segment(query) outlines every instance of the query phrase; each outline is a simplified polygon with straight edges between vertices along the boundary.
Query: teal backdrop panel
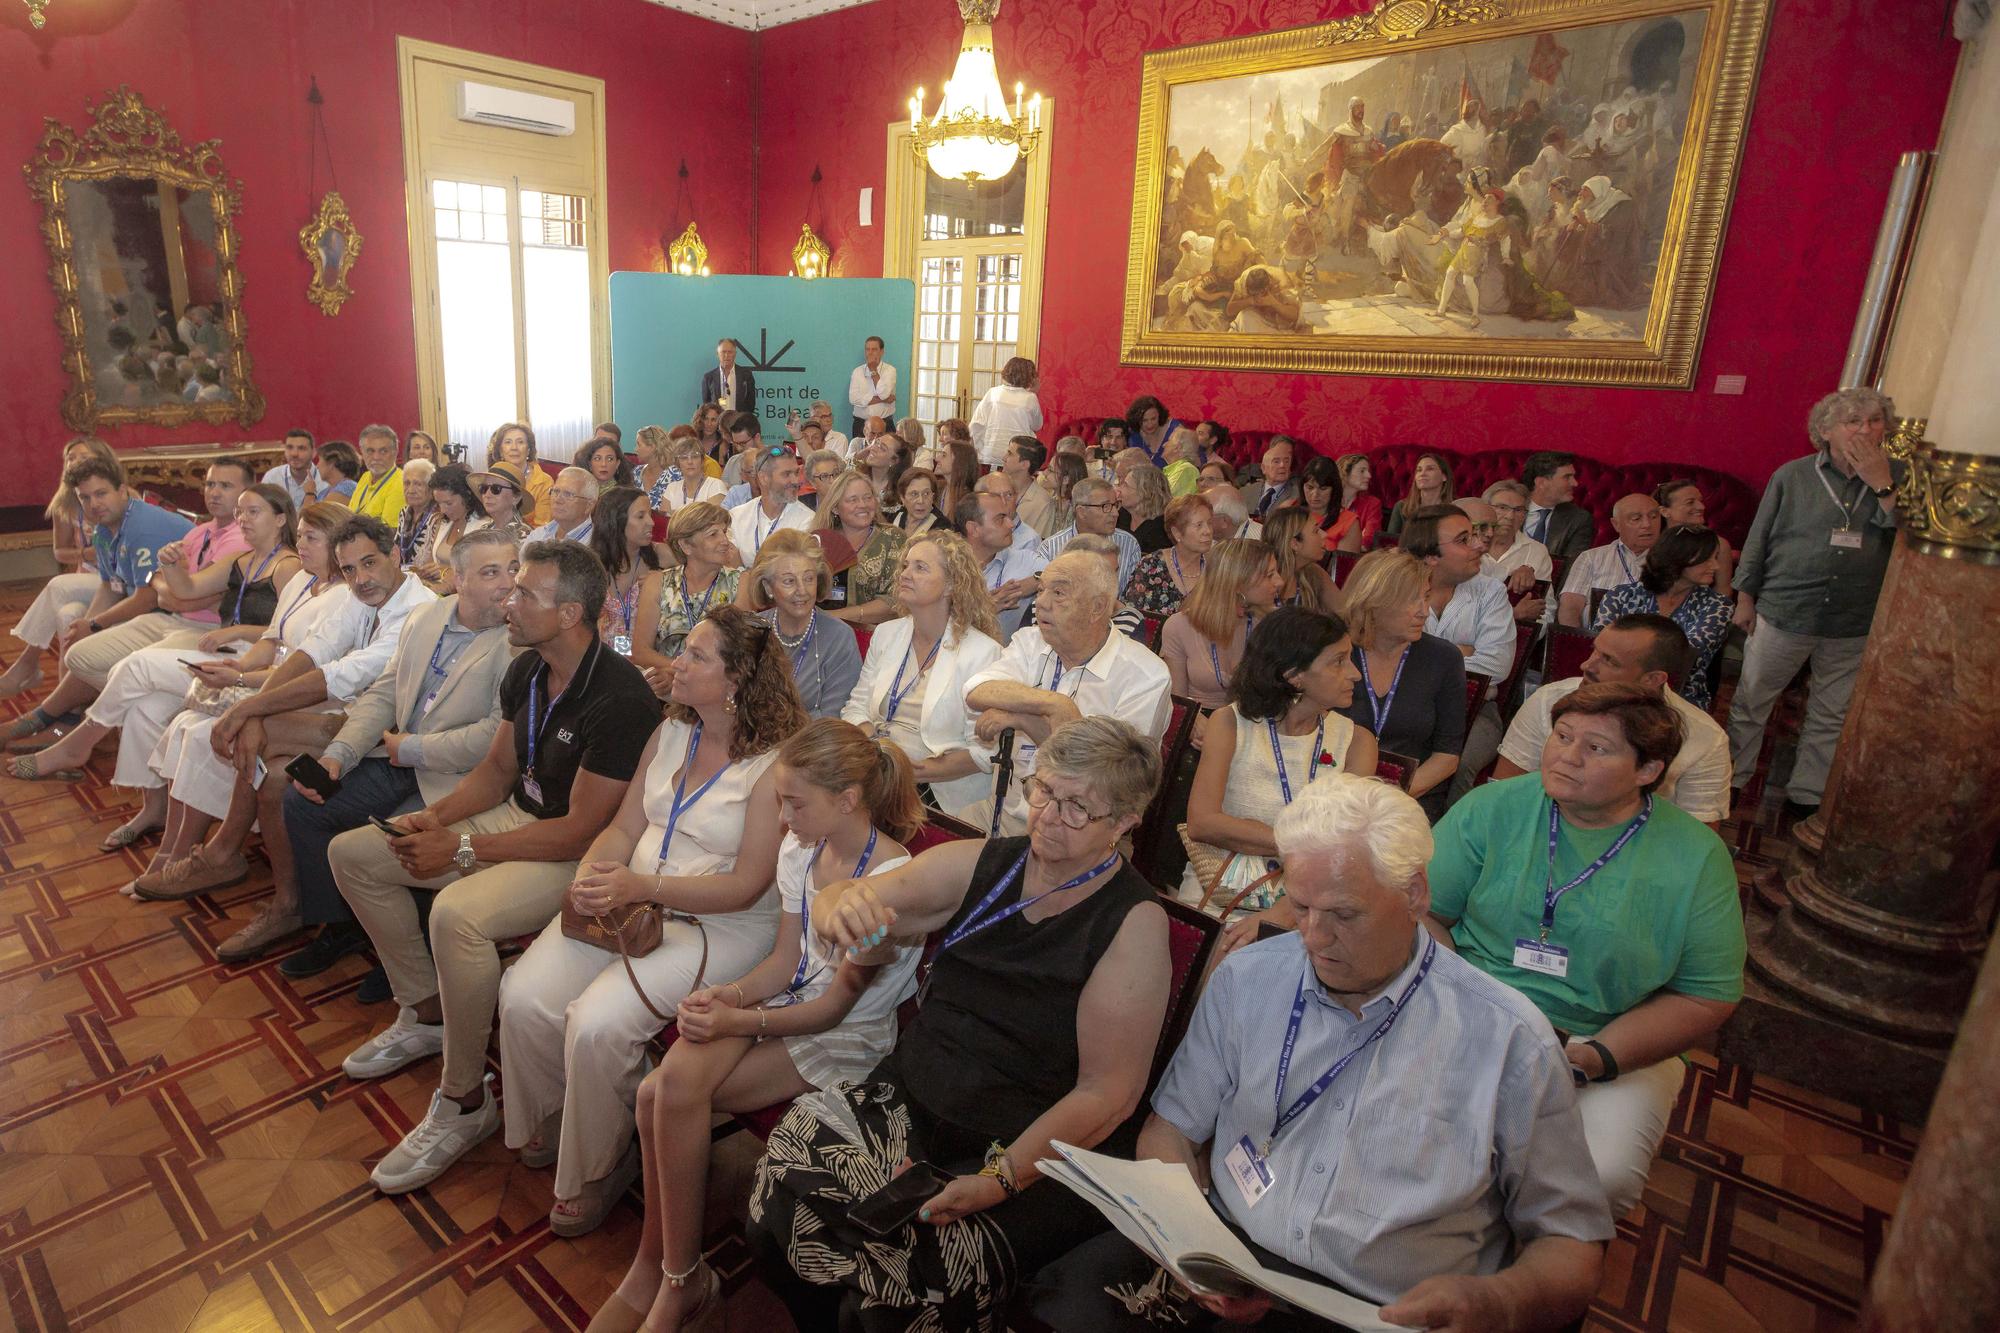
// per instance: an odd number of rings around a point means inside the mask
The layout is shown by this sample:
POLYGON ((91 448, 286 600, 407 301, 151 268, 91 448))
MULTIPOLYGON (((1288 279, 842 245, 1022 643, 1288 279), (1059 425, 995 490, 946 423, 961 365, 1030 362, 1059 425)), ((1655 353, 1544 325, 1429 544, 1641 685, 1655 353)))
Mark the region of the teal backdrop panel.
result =
POLYGON ((850 373, 863 362, 864 339, 872 333, 886 340, 885 359, 897 372, 897 418, 910 414, 912 395, 908 339, 914 326, 914 283, 904 279, 800 279, 770 276, 688 276, 642 272, 613 272, 610 279, 614 417, 629 439, 644 424, 670 426, 688 421, 697 406, 701 376, 716 365, 716 342, 726 335, 738 343, 738 365, 752 370, 766 439, 782 438, 788 412, 806 413, 815 397, 830 400, 836 429, 847 432, 853 414, 846 397, 850 373))

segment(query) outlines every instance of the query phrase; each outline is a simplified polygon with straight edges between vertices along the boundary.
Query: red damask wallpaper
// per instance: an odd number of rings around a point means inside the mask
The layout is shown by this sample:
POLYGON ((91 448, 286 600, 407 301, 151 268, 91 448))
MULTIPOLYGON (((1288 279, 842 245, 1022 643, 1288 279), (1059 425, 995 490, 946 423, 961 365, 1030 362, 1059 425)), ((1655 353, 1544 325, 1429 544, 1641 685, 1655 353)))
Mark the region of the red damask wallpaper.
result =
MULTIPOLYGON (((1566 446, 1615 462, 1676 459, 1705 464, 1755 482, 1804 447, 1803 418, 1813 400, 1835 384, 1897 154, 1934 145, 1958 48, 1948 35, 1944 4, 1894 0, 1777 0, 1694 392, 1127 368, 1118 362, 1141 57, 1145 51, 1319 21, 1363 8, 1346 0, 1006 0, 995 29, 1004 83, 1021 79, 1055 100, 1057 110, 1040 360, 1048 418, 1121 411, 1136 394, 1154 392, 1179 416, 1212 416, 1232 426, 1293 430, 1331 450, 1418 441, 1464 450, 1566 446), (1746 376, 1741 397, 1713 393, 1717 375, 1746 376)), ((759 271, 780 272, 806 206, 812 168, 820 166, 835 273, 855 277, 880 273, 884 129, 919 82, 935 90, 953 61, 961 28, 950 0, 882 0, 762 34, 759 271), (877 226, 857 226, 857 191, 875 186, 877 226)))

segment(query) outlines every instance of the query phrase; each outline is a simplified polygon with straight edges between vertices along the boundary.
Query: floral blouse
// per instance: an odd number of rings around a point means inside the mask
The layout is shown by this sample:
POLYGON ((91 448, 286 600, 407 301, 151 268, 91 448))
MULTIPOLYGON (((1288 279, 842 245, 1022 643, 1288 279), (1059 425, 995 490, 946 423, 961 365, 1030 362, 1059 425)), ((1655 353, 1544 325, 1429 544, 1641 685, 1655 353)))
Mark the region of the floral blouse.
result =
POLYGON ((669 659, 678 656, 692 627, 711 609, 731 603, 735 600, 743 571, 739 569, 720 570, 707 592, 691 597, 684 596, 685 569, 678 566, 666 571, 661 578, 659 598, 659 620, 654 642, 654 650, 669 659))
POLYGON ((864 605, 878 598, 892 596, 895 577, 901 554, 909 535, 901 528, 877 524, 872 535, 849 568, 834 575, 832 595, 820 605, 829 609, 864 605))
POLYGON ((1125 591, 1125 600, 1144 615, 1158 619, 1166 619, 1179 610, 1186 595, 1174 579, 1172 563, 1174 552, 1170 549, 1146 554, 1136 564, 1125 591))
MULTIPOLYGON (((1695 654, 1686 680, 1677 689, 1684 699, 1705 710, 1712 708, 1714 702, 1709 681, 1710 669, 1731 628, 1731 603, 1706 586, 1694 586, 1670 617, 1685 633, 1695 654)), ((1593 627, 1598 630, 1624 614, 1658 612, 1658 597, 1637 580, 1611 589, 1601 600, 1593 627)))

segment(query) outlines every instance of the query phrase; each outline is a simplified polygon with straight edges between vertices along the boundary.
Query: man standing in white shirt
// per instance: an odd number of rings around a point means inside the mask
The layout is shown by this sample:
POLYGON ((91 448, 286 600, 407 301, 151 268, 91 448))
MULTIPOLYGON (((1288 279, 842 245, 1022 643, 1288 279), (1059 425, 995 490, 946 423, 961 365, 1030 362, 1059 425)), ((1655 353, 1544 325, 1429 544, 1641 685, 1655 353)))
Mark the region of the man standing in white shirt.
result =
POLYGON ((1728 816, 1733 769, 1727 735, 1711 715, 1685 700, 1672 686, 1683 678, 1692 661, 1692 651, 1684 632, 1670 618, 1642 613, 1619 617, 1597 633, 1580 677, 1553 682, 1531 694, 1514 718, 1502 743, 1493 775, 1496 781, 1540 769, 1543 750, 1552 728, 1553 705, 1584 684, 1619 683, 1638 685, 1662 696, 1682 721, 1684 742, 1659 783, 1657 794, 1712 829, 1728 816))
POLYGON ((1039 576, 1047 563, 1036 545, 1024 547, 1013 542, 1016 525, 1012 496, 983 489, 961 500, 954 517, 972 550, 997 608, 1001 642, 1005 643, 1022 626, 1039 586, 1039 576))
POLYGON ((295 511, 316 498, 318 475, 314 463, 316 444, 313 433, 296 427, 286 432, 283 441, 284 461, 268 470, 261 478, 262 483, 282 486, 291 497, 295 511))
POLYGON ((563 540, 587 543, 592 530, 591 518, 598 491, 597 479, 587 469, 571 466, 560 472, 550 492, 551 520, 530 532, 524 542, 563 540))
MULTIPOLYGON (((1117 590, 1108 560, 1079 551, 1054 560, 1044 569, 1035 626, 1020 629, 993 664, 967 681, 965 707, 976 718, 974 758, 982 769, 990 769, 1001 732, 1014 730, 1013 773, 998 826, 1001 836, 1019 835, 1027 827, 1023 782, 1034 772, 1035 748, 1059 727, 1084 716, 1110 715, 1130 724, 1156 744, 1163 735, 1171 710, 1171 678, 1163 661, 1111 625, 1117 590)), ((991 809, 968 811, 982 826, 990 827, 991 809)))
POLYGON ((1420 508, 1402 531, 1401 548, 1429 565, 1432 574, 1426 632, 1453 643, 1465 657, 1466 672, 1486 675, 1491 683, 1468 728, 1449 796, 1453 801, 1471 789, 1481 771, 1496 755, 1502 733, 1497 697, 1499 685, 1511 671, 1516 638, 1513 611, 1503 583, 1478 571, 1487 545, 1464 510, 1452 504, 1420 508))
POLYGON ((1638 580, 1645 555, 1660 535, 1661 525, 1658 504, 1650 495, 1632 494, 1620 498, 1612 509, 1612 525, 1618 537, 1611 543, 1586 550, 1571 566, 1565 577, 1556 617, 1564 626, 1579 627, 1586 625, 1592 590, 1615 588, 1638 580))
POLYGON ((864 342, 864 363, 851 372, 848 394, 853 416, 852 429, 856 438, 864 434, 864 421, 869 418, 881 418, 893 426, 896 398, 897 378, 895 368, 884 361, 885 342, 881 337, 870 335, 864 342))
POLYGON ((783 446, 763 447, 754 464, 762 494, 730 509, 732 538, 744 566, 753 564, 758 550, 771 533, 781 528, 806 530, 812 519, 814 511, 796 500, 803 480, 801 463, 783 446))

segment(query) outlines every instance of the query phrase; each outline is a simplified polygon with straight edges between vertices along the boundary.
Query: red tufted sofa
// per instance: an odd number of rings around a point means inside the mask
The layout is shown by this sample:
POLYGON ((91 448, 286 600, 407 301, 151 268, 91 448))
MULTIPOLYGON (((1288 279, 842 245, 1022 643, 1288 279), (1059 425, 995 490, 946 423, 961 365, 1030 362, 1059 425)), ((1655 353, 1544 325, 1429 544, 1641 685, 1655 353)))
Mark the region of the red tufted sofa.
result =
MULTIPOLYGON (((1679 477, 1695 481, 1703 493, 1708 523, 1740 550, 1760 496, 1739 478, 1706 467, 1659 462, 1612 465, 1579 455, 1577 459, 1578 484, 1574 500, 1591 511, 1597 520, 1597 541, 1601 544, 1613 539, 1609 518, 1615 500, 1629 493, 1650 493, 1659 483, 1679 477)), ((1406 494, 1417 458, 1426 452, 1438 456, 1452 471, 1457 496, 1476 496, 1496 480, 1518 477, 1530 450, 1512 449, 1472 453, 1415 444, 1397 444, 1366 451, 1374 468, 1370 491, 1382 499, 1385 508, 1406 494)), ((1275 432, 1267 430, 1232 430, 1227 457, 1240 471, 1257 462, 1275 432)), ((1072 433, 1092 442, 1103 417, 1061 421, 1050 436, 1051 441, 1072 433)), ((1327 452, 1308 441, 1299 441, 1316 452, 1327 452)))

